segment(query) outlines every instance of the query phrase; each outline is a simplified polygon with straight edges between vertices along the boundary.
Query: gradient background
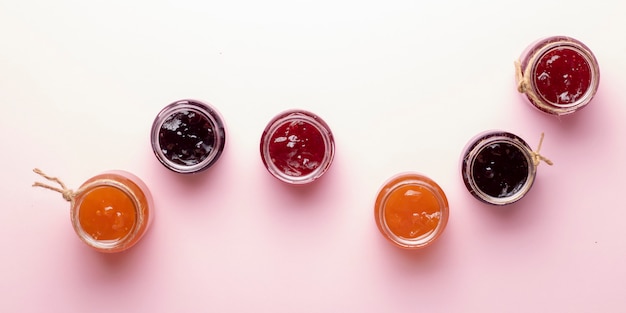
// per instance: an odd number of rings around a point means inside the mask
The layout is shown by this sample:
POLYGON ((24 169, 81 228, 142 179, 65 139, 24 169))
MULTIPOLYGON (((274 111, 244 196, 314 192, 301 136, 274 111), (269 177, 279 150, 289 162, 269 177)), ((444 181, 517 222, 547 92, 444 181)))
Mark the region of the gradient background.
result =
POLYGON ((626 312, 626 213, 623 199, 626 174, 626 36, 625 1, 326 1, 185 1, 156 1, 0 0, 0 141, 2 221, 0 227, 0 312, 626 312), (155 220, 142 242, 126 253, 106 255, 92 251, 75 236, 69 220, 69 205, 57 193, 29 187, 38 177, 30 171, 36 166, 76 187, 95 174, 114 169, 125 169, 143 178, 153 192, 155 220), (586 109, 560 119, 537 111, 515 90, 513 62, 532 41, 549 35, 569 35, 587 44, 599 60, 602 78, 597 96, 586 109), (541 165, 534 188, 523 200, 507 208, 484 206, 469 195, 460 178, 458 164, 463 147, 473 135, 488 129, 507 129, 536 146, 541 132, 546 134, 542 153, 556 162, 554 166, 541 165), (432 246, 419 251, 405 251, 392 246, 378 232, 373 217, 373 203, 380 186, 391 176, 404 171, 422 172, 442 186, 450 202, 450 222, 442 237, 432 246), (160 108, 184 97, 204 100, 218 108, 227 124, 227 145, 220 161, 208 171, 191 177, 168 172, 153 156, 149 142, 149 128, 160 108), (320 181, 305 187, 286 186, 266 173, 259 155, 260 134, 268 121, 282 110, 299 107, 319 114, 333 129, 337 146, 335 163, 320 181))

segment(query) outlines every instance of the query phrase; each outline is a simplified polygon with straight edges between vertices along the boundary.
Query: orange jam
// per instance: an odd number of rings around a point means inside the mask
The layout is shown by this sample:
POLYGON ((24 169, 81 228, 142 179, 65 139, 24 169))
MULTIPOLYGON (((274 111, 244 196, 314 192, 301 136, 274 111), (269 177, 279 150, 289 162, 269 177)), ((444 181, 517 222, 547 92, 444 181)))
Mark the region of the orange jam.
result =
POLYGON ((375 202, 375 215, 378 228, 385 237, 398 246, 405 248, 418 248, 428 245, 438 237, 446 226, 448 217, 448 203, 442 189, 432 180, 422 175, 414 173, 406 173, 397 176, 388 181, 381 189, 375 202))
POLYGON ((385 203, 385 219, 387 226, 395 235, 405 238, 416 238, 432 232, 436 228, 439 223, 441 214, 438 201, 431 190, 419 185, 405 185, 397 188, 390 193, 385 203))
POLYGON ((84 183, 77 192, 72 210, 72 219, 74 227, 78 235, 84 242, 100 251, 107 252, 116 252, 124 250, 134 245, 143 235, 149 223, 150 217, 150 209, 152 202, 150 194, 144 183, 132 174, 120 171, 97 175, 84 183))
POLYGON ((129 234, 135 225, 136 221, 135 205, 130 197, 124 191, 112 186, 101 186, 93 189, 85 193, 81 203, 78 215, 80 225, 85 232, 95 240, 118 240, 123 238, 129 234))

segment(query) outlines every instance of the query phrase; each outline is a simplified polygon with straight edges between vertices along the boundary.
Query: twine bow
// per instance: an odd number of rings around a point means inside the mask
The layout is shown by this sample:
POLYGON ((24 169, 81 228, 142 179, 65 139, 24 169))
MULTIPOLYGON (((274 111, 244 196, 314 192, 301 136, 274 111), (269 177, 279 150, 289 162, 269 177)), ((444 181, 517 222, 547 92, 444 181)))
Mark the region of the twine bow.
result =
POLYGON ((539 143, 537 148, 535 151, 531 151, 532 156, 534 165, 538 166, 541 162, 542 161, 549 165, 553 165, 553 162, 547 158, 541 155, 540 152, 544 138, 544 133, 541 133, 541 135, 539 143))
POLYGON ((72 202, 74 201, 76 194, 73 190, 68 188, 59 178, 50 176, 46 174, 38 168, 33 169, 34 174, 35 173, 50 181, 57 183, 61 188, 38 182, 34 182, 32 186, 35 187, 40 187, 51 190, 61 193, 62 197, 67 201, 72 202))

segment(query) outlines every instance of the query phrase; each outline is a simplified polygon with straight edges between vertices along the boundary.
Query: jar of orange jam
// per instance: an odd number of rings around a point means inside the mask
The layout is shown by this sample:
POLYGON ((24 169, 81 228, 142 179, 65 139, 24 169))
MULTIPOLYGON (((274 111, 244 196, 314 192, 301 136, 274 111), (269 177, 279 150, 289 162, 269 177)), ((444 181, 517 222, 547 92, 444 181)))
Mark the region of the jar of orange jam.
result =
POLYGON ((66 200, 70 201, 71 205, 70 214, 73 227, 79 238, 88 245, 98 251, 110 253, 123 251, 135 245, 143 236, 151 222, 153 202, 150 192, 144 182, 133 174, 123 171, 114 171, 102 173, 91 178, 82 184, 78 190, 74 191, 67 188, 59 179, 45 175, 39 170, 34 171, 49 180, 59 183, 61 188, 54 187, 36 182, 35 186, 43 187, 60 192, 66 200))
POLYGON ((375 218, 377 226, 383 236, 401 248, 414 249, 421 248, 429 245, 441 235, 447 224, 449 213, 448 201, 441 187, 428 177, 415 173, 405 173, 393 177, 384 184, 379 192, 375 202, 375 218))

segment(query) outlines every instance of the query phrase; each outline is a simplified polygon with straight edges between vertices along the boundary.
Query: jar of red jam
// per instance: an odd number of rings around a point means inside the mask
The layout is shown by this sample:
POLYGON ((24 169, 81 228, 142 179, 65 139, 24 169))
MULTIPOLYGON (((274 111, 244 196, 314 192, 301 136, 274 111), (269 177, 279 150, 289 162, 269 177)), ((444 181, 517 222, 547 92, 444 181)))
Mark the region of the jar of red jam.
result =
POLYGON ((376 199, 374 213, 377 226, 382 235, 398 247, 410 249, 417 249, 430 245, 441 235, 447 224, 449 213, 449 208, 447 198, 441 187, 428 177, 417 173, 403 173, 392 178, 385 183, 380 190, 376 199))
POLYGON ((518 91, 525 94, 532 105, 544 112, 556 115, 563 115, 572 113, 586 106, 596 94, 599 84, 600 75, 598 62, 589 48, 581 42, 573 38, 562 36, 555 36, 540 40, 529 46, 516 64, 518 91))
POLYGON ((113 171, 100 174, 89 179, 81 185, 79 189, 75 191, 70 190, 57 178, 48 176, 36 169, 35 172, 50 180, 59 184, 60 188, 36 182, 34 186, 42 187, 60 192, 66 200, 70 201, 71 205, 70 211, 71 221, 75 232, 82 241, 97 251, 109 253, 124 251, 135 245, 143 236, 151 223, 153 202, 150 192, 144 182, 133 174, 123 171, 113 171))
POLYGON ((207 169, 215 163, 221 155, 226 141, 225 128, 221 117, 215 108, 206 103, 194 100, 180 100, 168 105, 160 111, 153 123, 151 131, 151 142, 154 153, 158 160, 168 169, 178 173, 196 173, 207 169))
POLYGON ((553 164, 549 160, 540 155, 538 151, 533 151, 525 141, 516 135, 503 131, 489 131, 480 134, 473 138, 466 147, 461 162, 461 176, 468 191, 477 199, 485 203, 496 205, 506 205, 516 202, 526 195, 533 185, 539 163, 542 160, 549 164, 553 164))
POLYGON ((269 173, 281 181, 291 184, 306 184, 314 181, 323 175, 331 165, 335 151, 333 135, 328 125, 319 116, 304 110, 290 110, 280 114, 272 119, 263 132, 260 143, 260 151, 262 161, 269 173))

